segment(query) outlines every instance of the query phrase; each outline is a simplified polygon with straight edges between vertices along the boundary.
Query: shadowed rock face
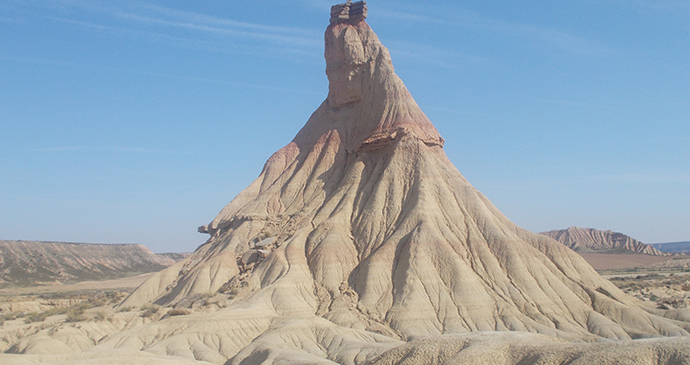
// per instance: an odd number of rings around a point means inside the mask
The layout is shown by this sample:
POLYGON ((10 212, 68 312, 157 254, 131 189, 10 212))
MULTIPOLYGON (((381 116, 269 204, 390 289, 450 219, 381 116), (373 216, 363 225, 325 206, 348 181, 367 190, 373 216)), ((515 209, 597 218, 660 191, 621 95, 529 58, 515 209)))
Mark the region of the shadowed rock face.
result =
POLYGON ((578 252, 624 253, 635 253, 658 256, 668 255, 625 234, 609 231, 602 231, 590 228, 571 227, 564 230, 556 230, 540 233, 554 239, 574 250, 578 252))
POLYGON ((89 280, 103 280, 123 277, 139 273, 159 271, 175 263, 173 258, 155 255, 143 245, 133 244, 116 244, 104 245, 79 243, 42 242, 36 241, 0 241, 0 285, 9 286, 27 286, 45 284, 68 283, 89 280))
MULTIPOLYGON (((189 258, 154 276, 122 303, 134 306, 148 301, 171 306, 190 296, 222 290, 233 294, 236 302, 216 315, 218 321, 225 320, 222 331, 232 334, 237 349, 230 362, 295 357, 294 351, 339 362, 360 363, 403 341, 429 336, 480 331, 529 331, 574 340, 627 339, 645 336, 686 336, 687 322, 663 318, 598 275, 579 255, 553 239, 518 228, 459 173, 443 152, 444 141, 395 73, 388 52, 364 20, 354 23, 335 23, 327 28, 325 38, 329 95, 291 142, 268 159, 260 176, 231 202, 203 229, 212 237, 189 258), (321 343, 328 350, 309 351, 311 341, 334 341, 334 331, 348 332, 336 342, 359 350, 343 361, 344 348, 321 343), (288 351, 282 347, 297 341, 301 349, 288 351)), ((158 345, 161 349, 175 340, 169 338, 158 345)))

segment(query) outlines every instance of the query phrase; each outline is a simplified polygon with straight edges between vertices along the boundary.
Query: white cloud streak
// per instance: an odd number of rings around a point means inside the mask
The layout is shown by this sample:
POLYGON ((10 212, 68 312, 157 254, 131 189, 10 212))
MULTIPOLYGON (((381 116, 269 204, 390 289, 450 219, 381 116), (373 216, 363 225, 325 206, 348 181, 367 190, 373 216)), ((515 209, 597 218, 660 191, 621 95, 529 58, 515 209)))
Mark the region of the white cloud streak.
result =
MULTIPOLYGON (((130 69, 111 67, 107 67, 99 66, 99 69, 115 72, 119 72, 173 79, 193 82, 218 84, 235 86, 288 92, 292 93, 295 92, 315 94, 323 94, 319 92, 309 89, 281 87, 261 84, 256 84, 240 82, 236 82, 229 80, 224 80, 171 74, 139 71, 130 69)), ((14 62, 40 64, 46 65, 84 69, 94 68, 93 65, 63 62, 32 57, 17 57, 0 55, 0 60, 4 60, 14 62)))
POLYGON ((280 44, 289 44, 294 46, 311 47, 321 47, 322 43, 317 32, 295 27, 285 27, 243 22, 196 13, 172 9, 148 4, 143 4, 138 13, 131 10, 107 10, 113 16, 143 24, 156 25, 162 25, 175 28, 179 28, 208 33, 272 42, 280 44))
POLYGON ((630 8, 634 8, 645 13, 651 10, 659 12, 671 12, 678 13, 676 12, 690 11, 690 1, 686 0, 624 0, 581 0, 585 2, 609 5, 613 4, 617 6, 630 8))
POLYGON ((434 47, 427 45, 417 44, 409 42, 393 41, 388 42, 391 52, 396 59, 400 56, 428 65, 449 69, 457 69, 463 67, 463 65, 472 64, 495 65, 495 62, 484 57, 460 53, 447 49, 434 47))
POLYGON ((203 46, 212 44, 219 50, 241 46, 256 51, 264 48, 293 53, 300 52, 317 53, 323 45, 322 37, 319 31, 304 28, 275 26, 257 23, 245 22, 198 13, 173 9, 146 3, 125 2, 107 3, 94 0, 89 2, 74 0, 54 0, 42 2, 14 2, 16 12, 34 16, 125 35, 147 35, 155 38, 179 41, 188 45, 193 43, 203 46))
POLYGON ((109 152, 131 153, 150 154, 164 154, 187 155, 194 155, 199 153, 195 152, 172 150, 162 150, 138 147, 120 147, 98 146, 62 146, 60 147, 30 148, 23 151, 26 152, 40 153, 83 152, 104 151, 109 152))
POLYGON ((1 23, 20 24, 24 24, 25 22, 23 20, 5 17, 4 16, 0 16, 0 21, 1 23))
POLYGON ((600 55, 610 53, 612 50, 605 46, 589 39, 565 32, 550 28, 501 20, 485 16, 477 12, 461 9, 455 9, 451 11, 443 11, 439 9, 430 9, 434 12, 430 15, 428 7, 424 9, 411 9, 407 11, 384 9, 379 16, 409 22, 435 24, 445 26, 478 28, 489 32, 498 33, 507 37, 516 37, 533 40, 557 49, 574 54, 600 55))
POLYGON ((655 184, 680 183, 690 183, 690 175, 666 175, 644 174, 614 174, 610 175, 595 175, 582 178, 585 179, 610 183, 632 183, 655 184))

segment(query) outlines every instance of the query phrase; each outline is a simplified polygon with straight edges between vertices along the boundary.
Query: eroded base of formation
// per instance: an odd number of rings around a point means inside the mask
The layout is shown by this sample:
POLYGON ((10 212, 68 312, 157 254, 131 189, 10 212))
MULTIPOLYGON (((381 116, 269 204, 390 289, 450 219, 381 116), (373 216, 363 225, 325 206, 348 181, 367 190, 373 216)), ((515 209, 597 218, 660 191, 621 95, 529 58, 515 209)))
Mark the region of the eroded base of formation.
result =
MULTIPOLYGON (((273 318, 257 318, 253 321, 239 320, 223 310, 213 313, 207 312, 174 316, 163 319, 154 317, 141 318, 142 310, 112 313, 108 318, 55 326, 51 334, 37 326, 26 332, 33 333, 9 349, 10 353, 0 354, 0 362, 5 365, 42 363, 59 364, 239 364, 501 364, 509 365, 530 364, 690 364, 690 341, 682 337, 587 343, 562 341, 549 336, 525 332, 477 332, 426 337, 406 342, 369 332, 341 327, 319 317, 273 318), (171 335, 182 328, 184 333, 171 335), (270 329, 260 333, 260 329, 266 327, 270 329)), ((3 329, 5 338, 10 331, 3 329)))
MULTIPOLYGON (((116 331, 75 357, 93 358, 132 353, 182 357, 226 364, 290 363, 391 364, 461 363, 548 364, 587 362, 619 363, 619 359, 635 359, 634 363, 676 363, 687 360, 690 315, 687 311, 654 309, 629 296, 598 275, 578 254, 553 239, 518 228, 460 174, 443 152, 444 141, 396 75, 388 51, 360 15, 344 18, 343 8, 325 35, 329 95, 290 144, 272 155, 259 177, 202 229, 212 237, 189 258, 155 275, 128 297, 121 306, 138 306, 148 303, 174 308, 185 307, 197 297, 220 291, 229 300, 226 308, 202 314, 173 317, 116 331), (677 335, 678 338, 624 342, 614 341, 677 335)), ((46 344, 61 341, 46 333, 46 344)))

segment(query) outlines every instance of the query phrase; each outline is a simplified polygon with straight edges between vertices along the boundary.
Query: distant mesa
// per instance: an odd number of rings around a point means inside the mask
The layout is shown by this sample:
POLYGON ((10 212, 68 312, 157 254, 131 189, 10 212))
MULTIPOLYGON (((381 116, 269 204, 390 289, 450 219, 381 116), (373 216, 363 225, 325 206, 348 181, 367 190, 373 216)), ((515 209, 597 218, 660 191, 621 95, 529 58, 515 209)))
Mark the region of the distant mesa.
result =
POLYGON ((168 252, 166 253, 155 253, 154 255, 161 257, 168 258, 172 259, 174 262, 178 262, 185 259, 190 256, 191 256, 192 252, 184 252, 180 253, 174 252, 168 252))
POLYGON ((562 230, 555 230, 540 233, 558 241, 579 253, 604 253, 611 254, 630 253, 643 254, 657 256, 663 256, 668 254, 652 246, 643 243, 633 238, 622 233, 614 232, 609 230, 603 231, 591 228, 570 227, 562 230))
POLYGON ((137 244, 99 244, 29 241, 0 241, 0 286, 4 287, 13 286, 28 286, 73 283, 81 281, 114 279, 144 273, 159 271, 190 255, 188 254, 166 254, 156 255, 143 245, 137 244))
POLYGON ((653 247, 660 251, 670 253, 690 253, 690 241, 683 241, 679 242, 675 242, 661 243, 649 244, 653 247))
POLYGON ((335 5, 325 36, 326 75, 329 81, 328 95, 291 142, 270 156, 258 178, 226 205, 212 221, 200 230, 211 235, 191 256, 151 276, 122 302, 119 308, 140 308, 154 304, 179 311, 194 310, 194 303, 217 300, 224 305, 184 315, 141 321, 107 337, 77 342, 75 332, 45 332, 22 339, 23 349, 38 349, 40 343, 85 343, 69 359, 85 360, 87 356, 164 356, 207 361, 218 364, 494 364, 686 364, 690 359, 690 312, 679 310, 659 310, 625 293, 600 275, 577 253, 551 238, 519 228, 466 180, 444 153, 444 140, 395 72, 390 55, 365 20, 365 2, 335 5), (631 339, 658 337, 635 343, 631 339))

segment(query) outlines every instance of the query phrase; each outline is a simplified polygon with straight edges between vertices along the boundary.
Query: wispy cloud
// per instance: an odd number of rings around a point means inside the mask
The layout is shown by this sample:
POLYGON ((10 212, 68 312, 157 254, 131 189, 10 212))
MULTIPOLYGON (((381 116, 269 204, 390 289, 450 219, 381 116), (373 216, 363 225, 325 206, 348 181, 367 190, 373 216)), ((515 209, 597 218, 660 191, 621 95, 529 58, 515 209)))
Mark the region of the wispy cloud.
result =
POLYGON ((522 152, 522 151, 531 147, 538 144, 538 143, 539 142, 535 141, 524 145, 520 148, 519 148, 517 152, 522 152))
MULTIPOLYGON (((690 183, 690 175, 684 174, 675 175, 671 174, 608 174, 586 175, 570 175, 558 174, 553 176, 543 177, 529 177, 510 179, 501 179, 493 181, 487 181, 483 183, 485 188, 498 189, 508 191, 522 191, 533 190, 537 188, 551 189, 557 186, 570 187, 582 187, 586 186, 593 187, 609 187, 640 186, 648 185, 653 186, 657 189, 662 189, 662 186, 667 185, 681 184, 681 186, 686 186, 685 184, 690 183)), ((527 144, 518 151, 528 148, 534 144, 527 144)))
POLYGON ((338 2, 339 1, 325 0, 290 0, 294 3, 297 3, 311 8, 320 9, 330 9, 331 6, 338 2))
POLYGON ((460 110, 450 108, 436 107, 429 106, 425 105, 420 105, 421 110, 432 110, 459 114, 470 115, 483 115, 483 113, 479 113, 475 112, 460 110))
POLYGON ((665 0, 663 1, 634 1, 633 3, 641 7, 654 10, 667 12, 686 11, 684 12, 690 11, 690 2, 683 0, 665 0))
MULTIPOLYGON (((141 71, 123 68, 113 67, 98 66, 98 69, 107 71, 118 72, 172 79, 203 83, 218 84, 249 88, 270 90, 290 92, 294 92, 318 94, 322 94, 322 92, 309 89, 304 89, 289 87, 282 87, 278 86, 243 82, 237 82, 230 80, 226 80, 198 77, 172 74, 153 72, 141 71)), ((82 64, 67 62, 31 57, 20 57, 0 55, 0 60, 5 60, 14 62, 39 64, 82 69, 90 69, 94 67, 93 65, 82 64)))
POLYGON ((172 150, 165 150, 148 148, 136 147, 99 146, 60 146, 58 147, 52 147, 32 148, 26 149, 22 152, 45 153, 76 152, 87 152, 100 151, 113 152, 128 153, 151 154, 164 154, 187 155, 195 155, 199 152, 172 150))
POLYGON ((690 136, 685 136, 680 135, 676 136, 672 136, 660 138, 655 138, 650 140, 650 142, 661 142, 665 143, 670 142, 690 142, 690 136))
POLYGON ((584 180, 599 181, 610 183, 651 183, 655 184, 662 183, 681 183, 690 182, 690 175, 685 175, 681 174, 677 175, 635 174, 611 174, 609 175, 598 175, 586 176, 580 177, 584 180))
POLYGON ((443 48, 434 47, 427 45, 409 42, 395 40, 387 42, 395 59, 402 57, 421 63, 447 69, 457 69, 469 64, 496 64, 495 62, 484 57, 461 53, 451 50, 443 48))
POLYGON ((409 22, 415 22, 457 27, 468 27, 481 29, 508 37, 516 37, 538 41, 551 47, 574 54, 602 55, 612 52, 607 46, 580 36, 559 30, 546 27, 507 21, 500 19, 485 16, 480 13, 460 8, 456 8, 451 11, 445 11, 439 8, 428 7, 415 9, 398 8, 394 9, 385 9, 379 16, 409 22))
POLYGON ((601 107, 603 105, 597 105, 578 101, 559 99, 543 98, 532 96, 530 96, 531 99, 536 100, 547 103, 552 104, 571 106, 587 108, 601 107))
POLYGON ((20 19, 10 18, 2 16, 0 16, 0 22, 5 23, 17 24, 21 24, 25 23, 24 21, 20 19))
POLYGON ((245 38, 252 40, 260 40, 295 46, 314 47, 321 47, 320 34, 311 30, 294 27, 286 27, 244 22, 202 14, 184 11, 148 4, 143 4, 137 9, 116 10, 112 9, 103 9, 113 16, 143 24, 154 25, 159 25, 221 35, 245 38))
POLYGON ((276 26, 242 21, 164 7, 147 3, 131 2, 111 2, 68 0, 48 0, 44 2, 15 3, 15 8, 21 8, 21 13, 43 18, 127 36, 146 36, 151 40, 160 40, 173 41, 186 46, 206 47, 221 51, 227 49, 234 50, 238 48, 264 54, 263 49, 269 49, 296 54, 303 53, 318 54, 322 46, 322 37, 319 31, 304 28, 276 26))
POLYGON ((690 11, 690 1, 684 0, 665 0, 661 1, 655 0, 581 0, 585 2, 610 5, 612 4, 623 7, 631 8, 635 8, 641 11, 650 11, 669 12, 690 11))

